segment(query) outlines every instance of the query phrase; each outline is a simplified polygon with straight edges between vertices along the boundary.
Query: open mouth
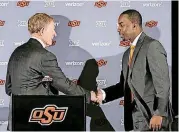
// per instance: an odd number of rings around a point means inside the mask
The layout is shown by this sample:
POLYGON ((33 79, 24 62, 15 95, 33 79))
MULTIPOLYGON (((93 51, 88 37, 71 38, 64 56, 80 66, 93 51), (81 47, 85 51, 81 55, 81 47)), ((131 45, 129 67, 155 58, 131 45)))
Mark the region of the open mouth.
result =
POLYGON ((56 43, 56 41, 54 40, 52 40, 52 45, 55 45, 56 43))

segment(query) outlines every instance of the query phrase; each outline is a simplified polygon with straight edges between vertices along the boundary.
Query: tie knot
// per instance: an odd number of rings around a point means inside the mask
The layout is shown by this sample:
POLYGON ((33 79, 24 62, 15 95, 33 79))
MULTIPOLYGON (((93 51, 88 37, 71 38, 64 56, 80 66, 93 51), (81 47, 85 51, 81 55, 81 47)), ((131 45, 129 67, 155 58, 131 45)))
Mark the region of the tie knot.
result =
POLYGON ((133 49, 136 47, 133 45, 131 45, 130 48, 133 49))

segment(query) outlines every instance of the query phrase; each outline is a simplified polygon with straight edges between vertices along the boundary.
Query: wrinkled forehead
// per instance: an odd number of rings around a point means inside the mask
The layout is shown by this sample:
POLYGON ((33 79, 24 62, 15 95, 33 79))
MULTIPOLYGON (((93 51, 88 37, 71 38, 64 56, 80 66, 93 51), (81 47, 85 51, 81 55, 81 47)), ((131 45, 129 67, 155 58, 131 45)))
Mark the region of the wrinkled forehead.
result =
POLYGON ((130 22, 129 18, 127 14, 123 14, 125 15, 121 15, 118 17, 118 21, 119 25, 121 23, 126 23, 130 22))

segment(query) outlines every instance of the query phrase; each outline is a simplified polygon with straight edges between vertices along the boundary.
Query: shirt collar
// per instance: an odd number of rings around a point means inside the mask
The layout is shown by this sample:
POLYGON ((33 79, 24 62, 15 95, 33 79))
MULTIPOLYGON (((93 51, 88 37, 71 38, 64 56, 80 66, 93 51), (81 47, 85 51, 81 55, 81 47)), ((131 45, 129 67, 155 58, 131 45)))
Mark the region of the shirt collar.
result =
POLYGON ((37 38, 33 36, 34 37, 30 37, 34 39, 35 39, 41 43, 44 49, 46 46, 43 42, 43 41, 38 38, 37 38))
POLYGON ((136 46, 137 42, 139 38, 142 33, 142 31, 134 40, 132 44, 131 42, 131 45, 136 46))

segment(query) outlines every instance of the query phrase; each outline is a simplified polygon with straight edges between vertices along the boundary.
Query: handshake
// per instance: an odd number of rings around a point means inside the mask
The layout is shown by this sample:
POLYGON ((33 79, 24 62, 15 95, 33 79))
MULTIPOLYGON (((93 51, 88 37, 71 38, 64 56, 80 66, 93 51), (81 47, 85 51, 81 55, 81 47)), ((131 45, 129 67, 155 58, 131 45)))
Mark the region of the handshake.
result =
POLYGON ((104 101, 104 96, 102 90, 98 89, 96 92, 92 91, 91 92, 91 101, 98 104, 102 104, 103 99, 104 101))

